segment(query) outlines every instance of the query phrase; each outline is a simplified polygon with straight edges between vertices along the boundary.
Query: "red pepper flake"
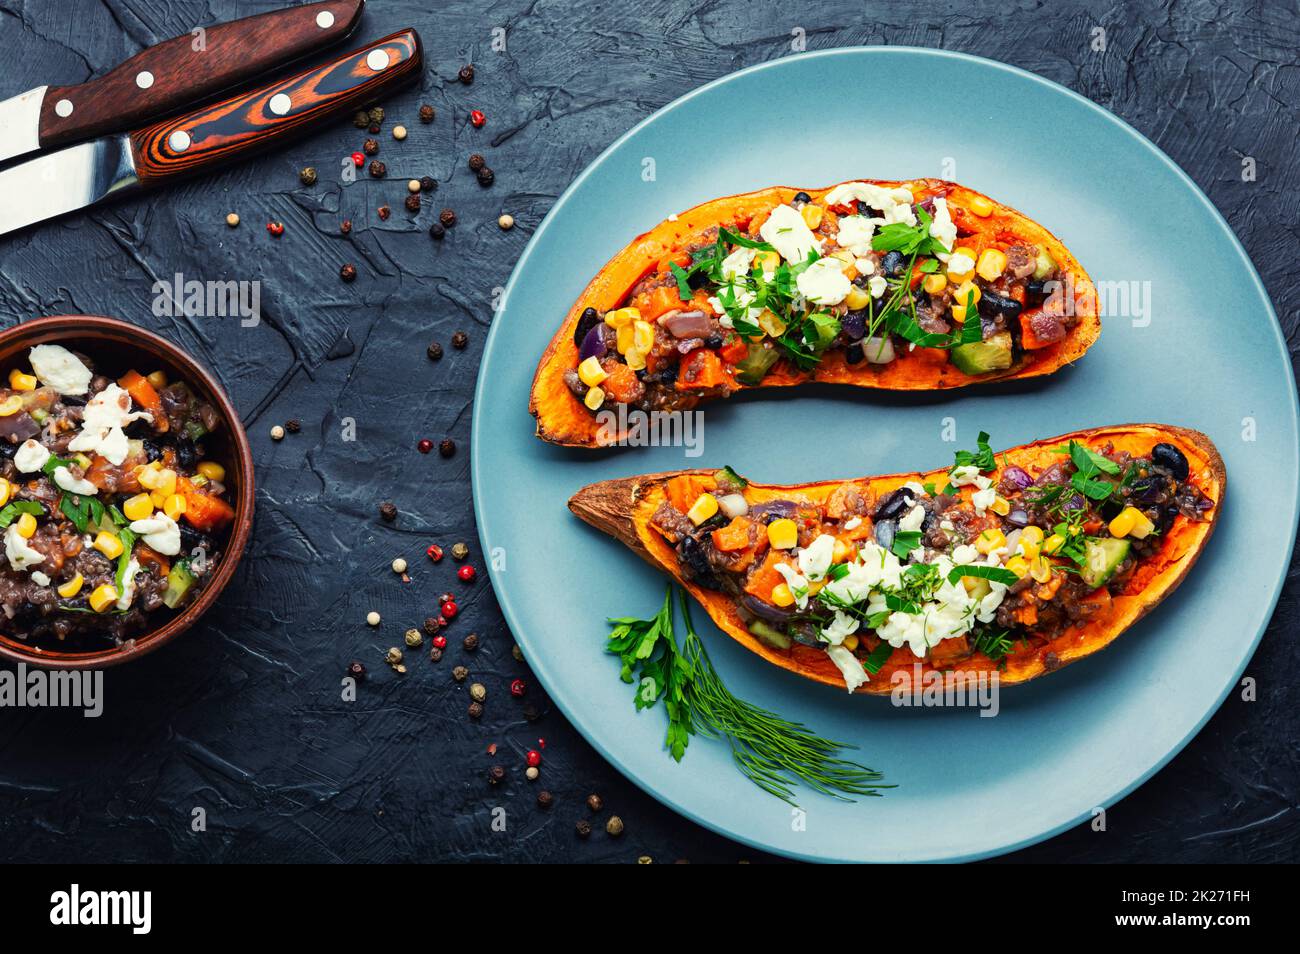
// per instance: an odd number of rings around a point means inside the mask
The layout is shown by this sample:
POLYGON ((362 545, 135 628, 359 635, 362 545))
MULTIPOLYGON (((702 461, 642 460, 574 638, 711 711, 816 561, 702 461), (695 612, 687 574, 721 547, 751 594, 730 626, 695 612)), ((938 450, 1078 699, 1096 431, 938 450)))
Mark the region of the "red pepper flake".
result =
POLYGON ((442 604, 440 609, 442 616, 448 619, 454 618, 458 612, 458 605, 453 601, 447 601, 442 604))
POLYGON ((439 562, 443 557, 443 550, 438 544, 431 544, 426 551, 426 555, 434 562, 439 562))
POLYGON ((476 128, 480 128, 485 124, 486 120, 485 114, 481 110, 475 109, 470 112, 470 123, 476 128))
POLYGON ((446 637, 440 634, 433 637, 431 641, 434 646, 440 649, 445 649, 447 642, 446 637))
POLYGON ((467 583, 472 583, 476 577, 476 572, 473 565, 465 564, 458 569, 457 574, 460 580, 467 583))
POLYGON ((366 158, 362 152, 352 152, 351 157, 355 167, 360 168, 365 164, 366 158))
POLYGON ((423 454, 427 454, 431 452, 433 448, 433 442, 429 439, 421 439, 417 445, 417 450, 423 454))
POLYGON ((539 748, 543 750, 546 748, 546 743, 544 738, 538 738, 538 744, 539 748))
POLYGON ((280 237, 284 232, 284 227, 283 223, 277 221, 267 222, 267 231, 274 237, 280 237))
POLYGON ((529 750, 526 757, 527 765, 530 767, 536 767, 540 766, 542 759, 540 753, 535 750, 529 750))
POLYGON ((517 698, 523 697, 526 692, 526 683, 521 679, 517 678, 511 681, 510 688, 511 695, 517 698))

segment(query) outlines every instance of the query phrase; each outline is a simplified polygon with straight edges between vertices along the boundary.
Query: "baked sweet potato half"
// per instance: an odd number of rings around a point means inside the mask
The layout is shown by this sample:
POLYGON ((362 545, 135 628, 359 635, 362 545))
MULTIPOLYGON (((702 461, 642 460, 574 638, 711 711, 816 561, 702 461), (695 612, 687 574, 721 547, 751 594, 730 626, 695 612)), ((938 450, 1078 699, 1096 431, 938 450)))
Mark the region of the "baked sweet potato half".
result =
POLYGON ((938 671, 976 674, 997 670, 1001 684, 1022 683, 1103 649, 1165 598, 1189 572, 1215 528, 1227 483, 1223 461, 1208 437, 1196 431, 1158 424, 1128 424, 1081 431, 994 453, 981 433, 978 449, 960 453, 949 469, 785 486, 750 483, 730 469, 651 474, 592 484, 572 496, 568 506, 582 520, 618 538, 653 565, 680 581, 729 635, 770 662, 819 682, 865 693, 889 693, 895 672, 938 671))
POLYGON ((541 357, 529 399, 539 438, 562 445, 590 447, 621 443, 645 416, 620 412, 681 411, 743 389, 781 387, 817 381, 893 390, 939 390, 980 382, 1045 375, 1082 356, 1100 334, 1095 289, 1079 262, 1051 232, 1018 212, 966 187, 935 178, 906 181, 856 181, 814 190, 777 187, 710 201, 663 222, 618 252, 586 287, 541 357))

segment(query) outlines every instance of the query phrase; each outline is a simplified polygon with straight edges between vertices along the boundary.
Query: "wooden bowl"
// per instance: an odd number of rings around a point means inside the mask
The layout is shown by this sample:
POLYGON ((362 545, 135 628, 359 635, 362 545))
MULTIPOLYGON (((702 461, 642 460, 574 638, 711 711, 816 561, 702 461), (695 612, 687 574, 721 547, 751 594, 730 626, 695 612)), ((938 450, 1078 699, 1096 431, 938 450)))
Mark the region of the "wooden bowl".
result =
POLYGON ((224 426, 203 441, 210 457, 226 467, 227 498, 236 514, 217 569, 195 601, 156 629, 148 630, 113 648, 86 652, 64 652, 34 647, 0 633, 0 658, 57 669, 97 669, 126 662, 158 648, 187 630, 211 607, 232 577, 251 534, 254 505, 254 471, 250 447, 243 425, 220 384, 206 369, 177 346, 155 334, 118 319, 97 316, 69 315, 32 319, 0 332, 0 369, 26 363, 28 349, 42 343, 59 344, 87 355, 99 366, 125 369, 133 366, 145 374, 160 368, 172 379, 184 379, 198 396, 217 410, 224 426))

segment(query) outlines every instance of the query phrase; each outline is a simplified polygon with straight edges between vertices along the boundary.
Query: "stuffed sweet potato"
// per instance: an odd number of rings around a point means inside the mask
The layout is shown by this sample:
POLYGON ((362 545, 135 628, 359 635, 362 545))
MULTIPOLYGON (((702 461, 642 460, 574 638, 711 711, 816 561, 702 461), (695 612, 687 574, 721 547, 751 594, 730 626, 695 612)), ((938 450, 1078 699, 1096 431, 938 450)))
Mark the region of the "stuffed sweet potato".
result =
POLYGON ((1021 683, 1101 650, 1160 602, 1186 575, 1215 529, 1227 482, 1223 462, 1209 438, 1196 431, 1156 424, 1132 424, 1084 430, 993 454, 985 436, 946 470, 787 486, 750 483, 731 470, 660 473, 593 484, 568 501, 572 511, 680 581, 727 634, 771 662, 814 680, 866 693, 889 693, 895 673, 936 670, 968 674, 998 670, 1001 684, 1021 683))
POLYGON ((644 416, 619 412, 677 411, 748 388, 783 387, 813 380, 892 390, 948 389, 977 382, 1045 375, 1080 357, 1099 335, 1095 288, 1076 259, 1049 231, 1012 209, 960 185, 933 178, 902 182, 857 181, 809 191, 777 187, 708 202, 660 224, 616 254, 585 289, 545 351, 533 381, 529 405, 542 440, 584 448, 621 443, 644 416))

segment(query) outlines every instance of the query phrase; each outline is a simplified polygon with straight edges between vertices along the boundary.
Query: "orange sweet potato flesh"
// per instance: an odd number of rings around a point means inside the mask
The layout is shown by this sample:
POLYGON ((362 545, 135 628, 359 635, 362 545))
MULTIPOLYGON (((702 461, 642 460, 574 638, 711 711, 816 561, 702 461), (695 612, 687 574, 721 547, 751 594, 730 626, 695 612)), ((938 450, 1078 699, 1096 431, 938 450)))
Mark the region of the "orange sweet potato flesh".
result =
MULTIPOLYGON (((888 365, 846 364, 842 352, 828 354, 810 374, 801 372, 782 360, 753 388, 783 387, 817 381, 888 390, 941 390, 996 380, 1030 378, 1051 373, 1081 357, 1100 334, 1095 288, 1077 259, 1050 231, 1008 206, 989 198, 994 210, 986 218, 964 211, 973 199, 989 197, 958 184, 938 179, 918 179, 908 181, 862 180, 889 187, 906 186, 918 202, 927 197, 946 196, 960 233, 958 244, 978 252, 987 247, 1005 247, 1008 236, 1044 247, 1058 264, 1062 277, 1073 283, 1077 322, 1062 341, 1026 351, 1009 369, 973 376, 960 372, 943 349, 916 348, 888 365)), ((564 385, 563 374, 578 364, 573 334, 584 308, 593 307, 602 312, 622 305, 639 281, 672 261, 687 262, 686 250, 710 227, 722 225, 743 231, 754 219, 763 220, 772 209, 804 191, 818 202, 832 187, 817 189, 778 187, 708 201, 656 226, 619 251, 594 277, 573 306, 543 354, 531 388, 529 410, 535 416, 537 437, 563 446, 594 447, 620 442, 625 436, 612 427, 602 429, 594 414, 564 385)), ((675 305, 659 291, 646 296, 649 311, 675 305)), ((751 387, 732 381, 735 391, 751 387)))
MULTIPOLYGON (((1102 605, 1083 626, 1067 630, 1046 644, 1018 651, 1007 657, 999 676, 1001 686, 1022 683, 1103 649, 1157 605, 1181 582, 1198 558, 1218 522, 1227 485, 1223 461, 1210 439, 1198 431, 1160 424, 1126 424, 1076 432, 1013 448, 996 455, 1000 465, 1017 465, 1035 474, 1061 459, 1053 450, 1073 439, 1097 449, 1110 442, 1114 449, 1147 457, 1154 444, 1164 442, 1178 447, 1189 461, 1189 480, 1215 504, 1200 522, 1178 515, 1155 555, 1140 562, 1120 593, 1110 595, 1103 588, 1091 596, 1102 605)), ((710 471, 647 474, 585 486, 569 500, 569 508, 584 521, 622 541, 652 565, 676 578, 705 609, 716 624, 741 645, 784 669, 843 690, 843 677, 823 651, 795 643, 789 650, 776 649, 751 635, 732 598, 684 580, 673 547, 650 525, 650 517, 666 499, 666 482, 689 473, 692 484, 706 489, 713 478, 710 471)), ((789 486, 750 483, 745 493, 752 504, 773 499, 802 499, 822 503, 844 483, 843 479, 789 486)), ((884 667, 857 691, 861 693, 889 694, 892 674, 920 662, 924 673, 935 669, 928 657, 923 663, 905 647, 895 650, 884 667)), ((923 474, 890 474, 861 480, 878 497, 910 481, 944 481, 946 468, 923 474)), ((999 665, 978 652, 944 668, 943 672, 976 673, 997 670, 999 665)))

